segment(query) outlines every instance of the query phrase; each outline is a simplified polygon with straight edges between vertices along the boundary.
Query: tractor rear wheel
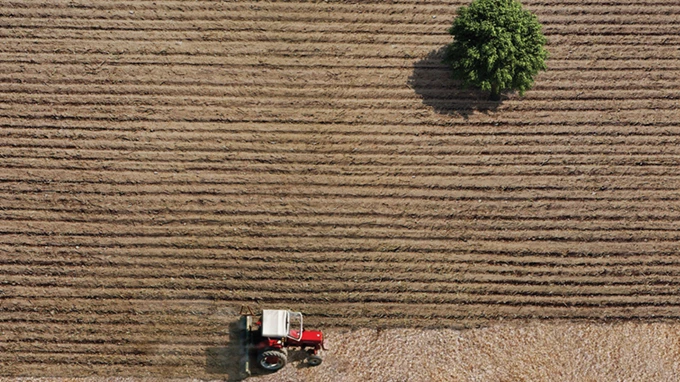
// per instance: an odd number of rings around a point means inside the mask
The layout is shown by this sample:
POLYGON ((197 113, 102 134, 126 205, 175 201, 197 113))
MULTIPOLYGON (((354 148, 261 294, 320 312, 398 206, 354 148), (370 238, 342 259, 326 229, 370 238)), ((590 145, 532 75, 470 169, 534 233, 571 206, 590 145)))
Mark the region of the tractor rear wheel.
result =
POLYGON ((322 363, 322 359, 320 356, 316 355, 311 355, 307 358, 307 362, 309 366, 317 366, 321 364, 322 363))
POLYGON ((281 350, 275 349, 271 349, 261 353, 258 358, 258 364, 264 369, 268 371, 276 371, 282 368, 286 365, 287 361, 287 355, 281 350))

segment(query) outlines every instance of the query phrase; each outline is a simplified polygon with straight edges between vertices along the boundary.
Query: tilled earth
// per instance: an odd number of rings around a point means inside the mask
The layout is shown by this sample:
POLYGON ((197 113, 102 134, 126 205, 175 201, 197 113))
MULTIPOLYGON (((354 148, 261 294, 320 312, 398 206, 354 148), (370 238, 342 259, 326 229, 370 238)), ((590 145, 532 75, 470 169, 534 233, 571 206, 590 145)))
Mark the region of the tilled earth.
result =
MULTIPOLYGON (((515 321, 511 323, 500 323, 487 327, 460 331, 449 329, 387 329, 382 331, 373 329, 330 329, 326 331, 328 351, 323 352, 324 362, 318 367, 307 367, 303 361, 304 354, 289 352, 290 363, 275 374, 255 374, 247 381, 260 382, 360 382, 365 381, 410 382, 539 381, 554 382, 609 381, 675 381, 680 371, 680 326, 676 323, 642 323, 636 322, 614 323, 528 322, 515 321)), ((169 379, 157 375, 149 377, 30 378, 0 378, 3 382, 159 382, 169 379)), ((234 363, 228 361, 226 353, 217 352, 207 361, 212 369, 208 379, 215 380, 237 381, 238 372, 234 363)), ((170 379, 176 382, 198 382, 200 379, 170 379)))
POLYGON ((492 325, 500 320, 557 320, 561 322, 674 321, 680 317, 679 279, 680 153, 680 35, 680 5, 652 0, 593 2, 528 1, 523 4, 538 16, 549 42, 548 68, 525 97, 507 93, 501 103, 488 102, 486 94, 460 88, 440 62, 441 49, 452 40, 446 31, 462 1, 341 2, 77 1, 10 0, 0 3, 0 376, 53 376, 220 377, 225 356, 235 349, 230 337, 240 305, 304 311, 309 327, 366 334, 397 328, 439 328, 443 337, 457 329, 492 325))

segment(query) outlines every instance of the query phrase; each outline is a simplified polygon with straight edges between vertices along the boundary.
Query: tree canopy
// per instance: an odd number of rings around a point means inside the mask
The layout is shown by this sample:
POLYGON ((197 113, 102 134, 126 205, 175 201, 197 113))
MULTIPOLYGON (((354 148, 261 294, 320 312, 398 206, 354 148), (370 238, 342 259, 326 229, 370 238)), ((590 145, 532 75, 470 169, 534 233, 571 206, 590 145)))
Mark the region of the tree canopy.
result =
POLYGON ((541 30, 541 26, 536 16, 530 12, 523 9, 521 3, 516 0, 475 0, 468 6, 464 6, 458 9, 458 15, 449 31, 455 40, 445 48, 444 62, 452 68, 454 78, 462 81, 465 85, 477 87, 491 93, 491 99, 499 100, 501 92, 505 90, 517 90, 521 96, 533 86, 533 77, 541 70, 545 70, 548 54, 544 47, 546 40, 541 30))

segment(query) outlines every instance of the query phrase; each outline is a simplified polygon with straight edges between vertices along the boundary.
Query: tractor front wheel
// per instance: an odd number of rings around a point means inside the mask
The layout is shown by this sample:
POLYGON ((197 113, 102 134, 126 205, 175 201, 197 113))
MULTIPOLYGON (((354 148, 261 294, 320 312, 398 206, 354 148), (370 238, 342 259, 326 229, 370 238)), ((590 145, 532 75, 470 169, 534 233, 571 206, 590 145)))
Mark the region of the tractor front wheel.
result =
POLYGON ((307 358, 307 362, 309 366, 317 366, 321 364, 322 363, 322 359, 320 356, 316 355, 311 355, 307 358))
POLYGON ((286 365, 287 361, 287 356, 283 351, 275 349, 271 349, 263 352, 259 355, 258 360, 259 365, 264 369, 268 371, 276 371, 282 368, 286 365))

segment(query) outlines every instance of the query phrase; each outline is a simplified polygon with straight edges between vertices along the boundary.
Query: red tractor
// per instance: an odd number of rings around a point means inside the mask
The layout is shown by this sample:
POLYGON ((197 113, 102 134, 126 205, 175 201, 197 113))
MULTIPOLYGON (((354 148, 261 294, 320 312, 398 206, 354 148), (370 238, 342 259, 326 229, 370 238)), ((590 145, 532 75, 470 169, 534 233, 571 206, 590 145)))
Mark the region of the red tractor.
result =
POLYGON ((250 375, 249 365, 252 356, 257 354, 257 364, 266 371, 276 371, 284 367, 288 359, 288 348, 297 348, 308 353, 306 360, 309 366, 318 366, 323 361, 318 352, 324 348, 323 332, 303 329, 302 313, 285 310, 263 310, 261 317, 255 318, 251 311, 249 315, 244 315, 242 319, 244 351, 243 366, 244 377, 250 375))

